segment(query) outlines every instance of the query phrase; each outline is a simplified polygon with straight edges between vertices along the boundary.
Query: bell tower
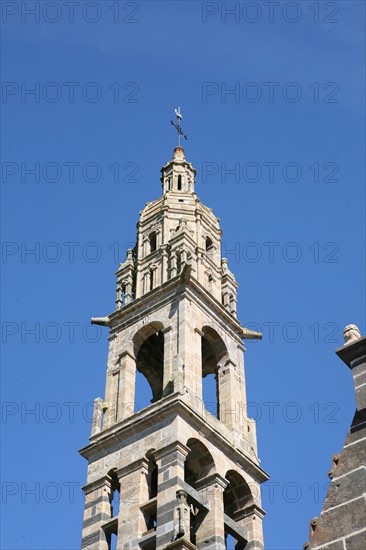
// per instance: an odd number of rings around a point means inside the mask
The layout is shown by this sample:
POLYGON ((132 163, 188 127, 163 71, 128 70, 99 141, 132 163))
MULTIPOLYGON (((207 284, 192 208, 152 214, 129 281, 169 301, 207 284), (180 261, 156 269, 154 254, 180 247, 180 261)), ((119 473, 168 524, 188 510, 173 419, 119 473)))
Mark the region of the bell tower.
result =
POLYGON ((261 338, 261 334, 243 328, 237 319, 236 306, 238 285, 226 259, 221 257, 221 231, 218 217, 196 197, 194 186, 196 171, 186 159, 183 147, 174 148, 173 158, 161 170, 162 196, 145 206, 138 221, 136 247, 127 251, 127 259, 118 267, 115 310, 106 317, 91 319, 95 323, 109 327, 109 346, 105 398, 96 398, 90 441, 80 452, 88 462, 82 542, 82 548, 90 550, 188 550, 263 549, 262 520, 264 513, 261 507, 260 484, 269 478, 261 468, 257 454, 255 421, 247 417, 243 338, 261 338), (145 376, 151 389, 151 405, 135 412, 136 371, 145 376), (208 405, 203 398, 203 383, 207 377, 213 378, 216 395, 208 405))

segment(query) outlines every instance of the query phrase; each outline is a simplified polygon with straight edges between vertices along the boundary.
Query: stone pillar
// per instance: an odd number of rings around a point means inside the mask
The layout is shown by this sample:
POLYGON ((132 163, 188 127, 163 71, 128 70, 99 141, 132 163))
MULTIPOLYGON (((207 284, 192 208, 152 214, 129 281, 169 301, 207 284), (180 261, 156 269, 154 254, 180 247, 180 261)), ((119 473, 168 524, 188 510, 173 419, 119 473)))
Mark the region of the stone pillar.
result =
POLYGON ((168 327, 164 329, 163 328, 162 332, 164 336, 164 354, 163 377, 163 397, 167 396, 175 391, 174 383, 173 360, 174 332, 171 327, 168 327))
POLYGON ((162 253, 161 274, 161 284, 163 284, 167 281, 169 277, 168 268, 168 258, 167 245, 162 245, 162 253))
POLYGON ((120 421, 134 414, 135 388, 136 366, 136 362, 135 358, 130 351, 126 350, 120 355, 120 378, 118 391, 117 412, 117 420, 120 421))
POLYGON ((135 384, 135 380, 136 364, 134 356, 127 349, 119 355, 117 366, 107 372, 106 398, 105 399, 107 409, 104 418, 103 428, 107 428, 116 423, 134 414, 135 384))
POLYGON ((110 478, 105 477, 104 478, 86 485, 83 488, 85 496, 85 502, 83 526, 82 537, 82 549, 93 550, 109 550, 107 537, 102 528, 102 525, 111 519, 111 508, 110 504, 111 490, 110 478))
POLYGON ((177 274, 177 258, 174 250, 171 254, 171 261, 170 274, 170 278, 174 278, 177 274))
POLYGON ((106 403, 102 400, 103 399, 99 397, 94 400, 94 405, 93 418, 92 423, 91 436, 96 435, 96 434, 101 432, 102 428, 103 416, 104 412, 107 408, 106 403))
POLYGON ((201 248, 198 248, 197 253, 197 272, 196 270, 197 276, 197 280, 202 284, 206 283, 205 282, 204 265, 203 257, 204 259, 204 253, 201 248))
POLYGON ((143 276, 141 271, 140 262, 138 259, 136 262, 136 284, 135 299, 140 298, 142 294, 143 282, 143 276))
MULTIPOLYGON (((194 371, 195 379, 195 389, 196 393, 203 403, 202 382, 202 342, 203 332, 196 327, 194 330, 194 338, 192 347, 191 351, 192 355, 192 362, 194 371)), ((203 413, 203 407, 202 410, 203 413)))
POLYGON ((154 455, 158 470, 157 520, 156 543, 156 549, 159 550, 165 548, 170 543, 174 541, 178 533, 176 533, 177 501, 177 491, 182 489, 184 481, 184 463, 190 449, 178 442, 175 442, 162 449, 155 451, 154 455))
POLYGON ((185 264, 187 264, 187 251, 183 246, 181 253, 181 263, 182 269, 185 264))
POLYGON ((128 466, 117 471, 120 484, 120 503, 118 519, 118 546, 119 550, 132 550, 139 547, 138 541, 146 529, 146 525, 144 517, 140 507, 148 500, 148 496, 146 476, 148 465, 148 461, 144 458, 134 462, 128 466))
POLYGON ((126 305, 131 302, 132 302, 132 280, 130 277, 126 285, 125 296, 125 303, 126 305))
POLYGON ((245 405, 242 401, 241 385, 242 381, 235 364, 230 359, 224 363, 226 364, 220 366, 218 370, 219 400, 219 418, 229 429, 233 429, 237 431, 243 431, 244 418, 243 417, 243 406, 245 405))
POLYGON ((192 316, 192 305, 189 299, 185 298, 178 302, 178 305, 176 317, 177 331, 176 363, 178 368, 177 373, 183 381, 183 385, 194 394, 199 393, 200 398, 202 395, 201 385, 202 371, 201 365, 196 364, 197 357, 200 357, 200 348, 201 344, 199 334, 195 333, 194 320, 192 316), (199 346, 198 351, 196 346, 199 346))
POLYGON ((241 415, 242 417, 241 422, 243 423, 248 419, 247 412, 247 401, 246 394, 245 371, 245 359, 244 354, 246 350, 242 343, 238 343, 237 346, 236 359, 237 357, 237 371, 240 382, 241 407, 241 415))
POLYGON ((142 295, 146 294, 148 292, 149 286, 149 273, 144 273, 142 276, 142 295))
POLYGON ((186 491, 182 490, 178 490, 176 495, 175 522, 174 528, 175 536, 175 540, 179 540, 184 539, 190 541, 190 508, 187 502, 187 495, 186 491))
POLYGON ((237 316, 237 300, 235 295, 233 293, 233 295, 230 301, 230 310, 232 315, 236 318, 237 316))
POLYGON ((153 275, 153 289, 161 285, 160 277, 160 273, 156 264, 154 264, 151 266, 151 270, 153 275))
MULTIPOLYGON (((261 507, 256 504, 252 504, 245 508, 242 512, 237 519, 238 525, 244 529, 248 533, 249 543, 248 547, 251 550, 263 550, 264 548, 263 530, 262 521, 265 513, 261 507)), ((258 492, 260 492, 260 489, 258 485, 258 492)))
POLYGON ((203 498, 208 504, 209 510, 196 533, 196 546, 198 550, 225 550, 226 546, 225 541, 224 507, 223 498, 223 493, 228 484, 226 480, 218 474, 213 474, 207 478, 198 482, 197 489, 201 494, 203 498))
POLYGON ((142 240, 142 258, 146 258, 145 257, 148 253, 148 237, 146 236, 144 236, 142 240))
POLYGON ((120 309, 122 306, 122 285, 121 281, 119 281, 117 282, 116 291, 116 299, 115 303, 116 305, 116 309, 120 309))
POLYGON ((118 400, 118 389, 120 385, 120 367, 118 366, 107 371, 106 395, 105 399, 107 407, 104 417, 103 427, 107 428, 117 422, 118 400))

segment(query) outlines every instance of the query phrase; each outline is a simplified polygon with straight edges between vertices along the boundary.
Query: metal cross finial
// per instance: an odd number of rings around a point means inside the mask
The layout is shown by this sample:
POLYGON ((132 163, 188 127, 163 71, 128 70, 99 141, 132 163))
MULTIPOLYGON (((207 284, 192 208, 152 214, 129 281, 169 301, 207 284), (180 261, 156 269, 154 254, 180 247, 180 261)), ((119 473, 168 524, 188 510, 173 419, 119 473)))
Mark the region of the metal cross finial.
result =
POLYGON ((185 140, 189 139, 187 137, 187 135, 185 135, 180 125, 180 122, 182 119, 183 118, 181 113, 180 112, 180 107, 177 108, 179 109, 175 109, 175 113, 177 120, 177 122, 171 121, 171 124, 176 128, 178 135, 178 146, 180 146, 180 141, 181 135, 185 140))

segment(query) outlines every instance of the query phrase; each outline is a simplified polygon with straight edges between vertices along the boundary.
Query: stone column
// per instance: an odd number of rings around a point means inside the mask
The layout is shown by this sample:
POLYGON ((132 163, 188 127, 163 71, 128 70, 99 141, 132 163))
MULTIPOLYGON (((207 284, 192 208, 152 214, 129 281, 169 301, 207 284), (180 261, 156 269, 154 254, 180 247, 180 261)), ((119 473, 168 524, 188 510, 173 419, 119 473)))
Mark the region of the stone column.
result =
POLYGON ((196 223, 196 241, 197 245, 196 250, 196 276, 198 281, 201 281, 201 277, 202 251, 202 217, 201 213, 199 213, 197 207, 195 211, 196 223))
POLYGON ((115 303, 116 305, 116 309, 120 309, 122 306, 122 282, 120 281, 117 282, 116 291, 116 299, 115 303))
MULTIPOLYGON (((250 546, 250 550, 264 550, 264 545, 263 532, 262 521, 265 514, 263 510, 260 506, 256 504, 252 504, 244 509, 237 519, 238 525, 244 529, 248 534, 249 542, 250 546)), ((260 489, 258 485, 258 492, 260 492, 260 489)))
POLYGON ((172 252, 171 253, 171 261, 170 274, 170 278, 174 278, 177 274, 177 260, 175 251, 174 251, 172 252))
POLYGON ((120 484, 120 504, 118 518, 118 548, 121 550, 132 550, 139 547, 138 541, 146 529, 146 525, 144 517, 140 507, 148 500, 148 495, 146 475, 148 466, 148 461, 144 458, 134 462, 128 466, 117 471, 120 484))
POLYGON ((168 268, 168 254, 167 250, 168 246, 166 245, 162 245, 162 253, 161 274, 161 284, 162 284, 167 281, 169 277, 168 268))
POLYGON ((174 541, 178 533, 176 532, 177 502, 177 491, 182 489, 184 481, 184 463, 190 449, 178 442, 175 442, 162 449, 155 451, 154 456, 157 464, 158 472, 157 520, 156 543, 156 549, 159 550, 165 548, 170 543, 174 541))
POLYGON ((174 386, 173 358, 173 351, 174 341, 173 343, 174 332, 171 326, 166 328, 161 331, 164 336, 164 354, 163 377, 163 397, 164 397, 174 392, 176 389, 174 386))
POLYGON ((142 290, 143 286, 143 276, 141 272, 140 262, 138 259, 136 262, 136 284, 135 299, 140 298, 143 292, 142 290))
POLYGON ((111 369, 107 372, 106 399, 105 398, 107 409, 104 418, 103 427, 107 428, 116 423, 134 414, 135 384, 136 363, 135 358, 130 351, 126 350, 119 355, 118 363, 115 368, 111 369))
POLYGON ((237 372, 240 382, 241 407, 242 422, 246 421, 248 417, 247 416, 247 403, 246 393, 245 370, 245 359, 244 354, 246 350, 242 343, 238 343, 237 346, 236 357, 237 363, 237 372))
MULTIPOLYGON (((202 342, 203 332, 196 327, 194 330, 194 339, 191 351, 192 355, 192 363, 194 368, 195 382, 195 389, 196 393, 201 400, 203 405, 202 382, 202 342)), ((202 410, 203 413, 203 407, 202 410)))
POLYGON ((176 494, 175 522, 174 528, 175 536, 175 540, 179 540, 184 539, 190 541, 190 508, 187 502, 187 495, 186 491, 182 490, 178 490, 176 494))
POLYGON ((109 477, 104 477, 99 480, 86 485, 83 488, 85 496, 85 502, 83 526, 82 537, 82 550, 109 550, 109 547, 106 535, 102 529, 102 525, 111 519, 111 508, 110 504, 111 488, 109 477))
POLYGON ((181 264, 183 270, 183 266, 187 263, 187 251, 183 246, 181 253, 181 264))
POLYGON ((200 334, 195 332, 195 321, 192 314, 192 304, 188 298, 183 298, 178 303, 176 318, 177 332, 176 361, 177 369, 177 373, 186 388, 194 394, 198 393, 200 399, 202 395, 201 385, 202 371, 201 365, 197 365, 197 359, 201 354, 200 349, 201 343, 200 338, 200 334))
POLYGON ((117 420, 118 394, 118 389, 120 385, 120 368, 117 364, 117 366, 107 371, 106 394, 105 400, 107 407, 104 417, 103 428, 107 428, 114 424, 117 420))
POLYGON ((99 397, 94 400, 93 418, 92 423, 91 436, 95 435, 101 432, 102 428, 103 420, 103 416, 104 412, 107 408, 106 404, 103 400, 103 399, 99 397))
MULTIPOLYGON (((154 289, 159 286, 160 286, 159 273, 156 263, 151 265, 151 270, 153 282, 153 289, 154 289)), ((150 288, 149 289, 150 291, 150 288)))
POLYGON ((198 482, 197 489, 209 506, 209 511, 202 522, 196 534, 196 546, 198 550, 225 550, 226 546, 225 541, 224 507, 223 498, 223 493, 228 484, 226 480, 218 474, 213 474, 207 478, 198 482))
POLYGON ((132 302, 132 278, 130 277, 126 285, 125 300, 125 304, 132 302))
POLYGON ((136 361, 134 356, 130 351, 126 350, 120 355, 120 378, 118 391, 117 412, 117 420, 120 421, 134 414, 135 388, 136 366, 136 361))
POLYGON ((236 318, 237 316, 237 300, 235 295, 233 294, 232 298, 230 302, 230 310, 232 315, 236 318))
POLYGON ((197 272, 196 270, 197 275, 197 279, 201 284, 205 284, 205 280, 204 265, 204 259, 203 261, 204 256, 204 252, 199 248, 197 250, 197 264, 196 262, 197 268, 197 272))
POLYGON ((230 360, 229 360, 219 367, 218 372, 219 398, 219 418, 229 429, 233 429, 237 431, 243 431, 243 424, 245 424, 245 420, 243 417, 243 407, 246 403, 242 403, 242 393, 241 389, 242 380, 238 373, 236 365, 230 360))

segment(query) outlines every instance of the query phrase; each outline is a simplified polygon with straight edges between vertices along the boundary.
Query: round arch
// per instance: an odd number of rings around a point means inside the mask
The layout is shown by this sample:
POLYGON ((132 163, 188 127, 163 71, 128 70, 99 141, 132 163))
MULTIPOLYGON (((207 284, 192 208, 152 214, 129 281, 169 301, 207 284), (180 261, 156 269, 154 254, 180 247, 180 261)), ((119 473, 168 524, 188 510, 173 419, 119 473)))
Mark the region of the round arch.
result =
POLYGON ((220 385, 218 373, 219 367, 226 362, 229 357, 228 351, 225 343, 216 330, 210 326, 204 325, 202 328, 201 349, 202 367, 202 397, 205 408, 217 418, 220 418, 220 385))
POLYGON ((162 331, 165 326, 160 322, 156 321, 146 325, 136 332, 133 338, 133 347, 136 363, 136 370, 145 377, 151 389, 152 395, 151 402, 155 402, 162 398, 163 390, 163 376, 164 354, 164 336, 162 331))
POLYGON ((109 496, 110 508, 110 513, 111 517, 117 516, 119 512, 120 500, 120 482, 117 475, 117 468, 113 468, 107 472, 107 478, 110 483, 110 492, 109 496))
POLYGON ((228 515, 231 519, 236 520, 240 519, 242 511, 254 502, 252 493, 248 484, 244 478, 239 473, 234 470, 229 470, 225 476, 226 480, 229 482, 223 494, 224 504, 224 513, 228 515))
POLYGON ((134 335, 132 339, 135 358, 136 358, 141 346, 148 338, 154 334, 156 334, 164 329, 163 323, 159 321, 153 321, 141 327, 134 335))
POLYGON ((203 376, 216 372, 218 365, 222 362, 229 358, 227 347, 223 340, 216 330, 209 326, 206 325, 202 327, 202 372, 203 376))
POLYGON ((196 438, 190 438, 185 445, 190 449, 185 461, 185 481, 190 485, 195 488, 198 483, 209 476, 216 471, 216 468, 214 460, 211 454, 205 445, 196 438))

